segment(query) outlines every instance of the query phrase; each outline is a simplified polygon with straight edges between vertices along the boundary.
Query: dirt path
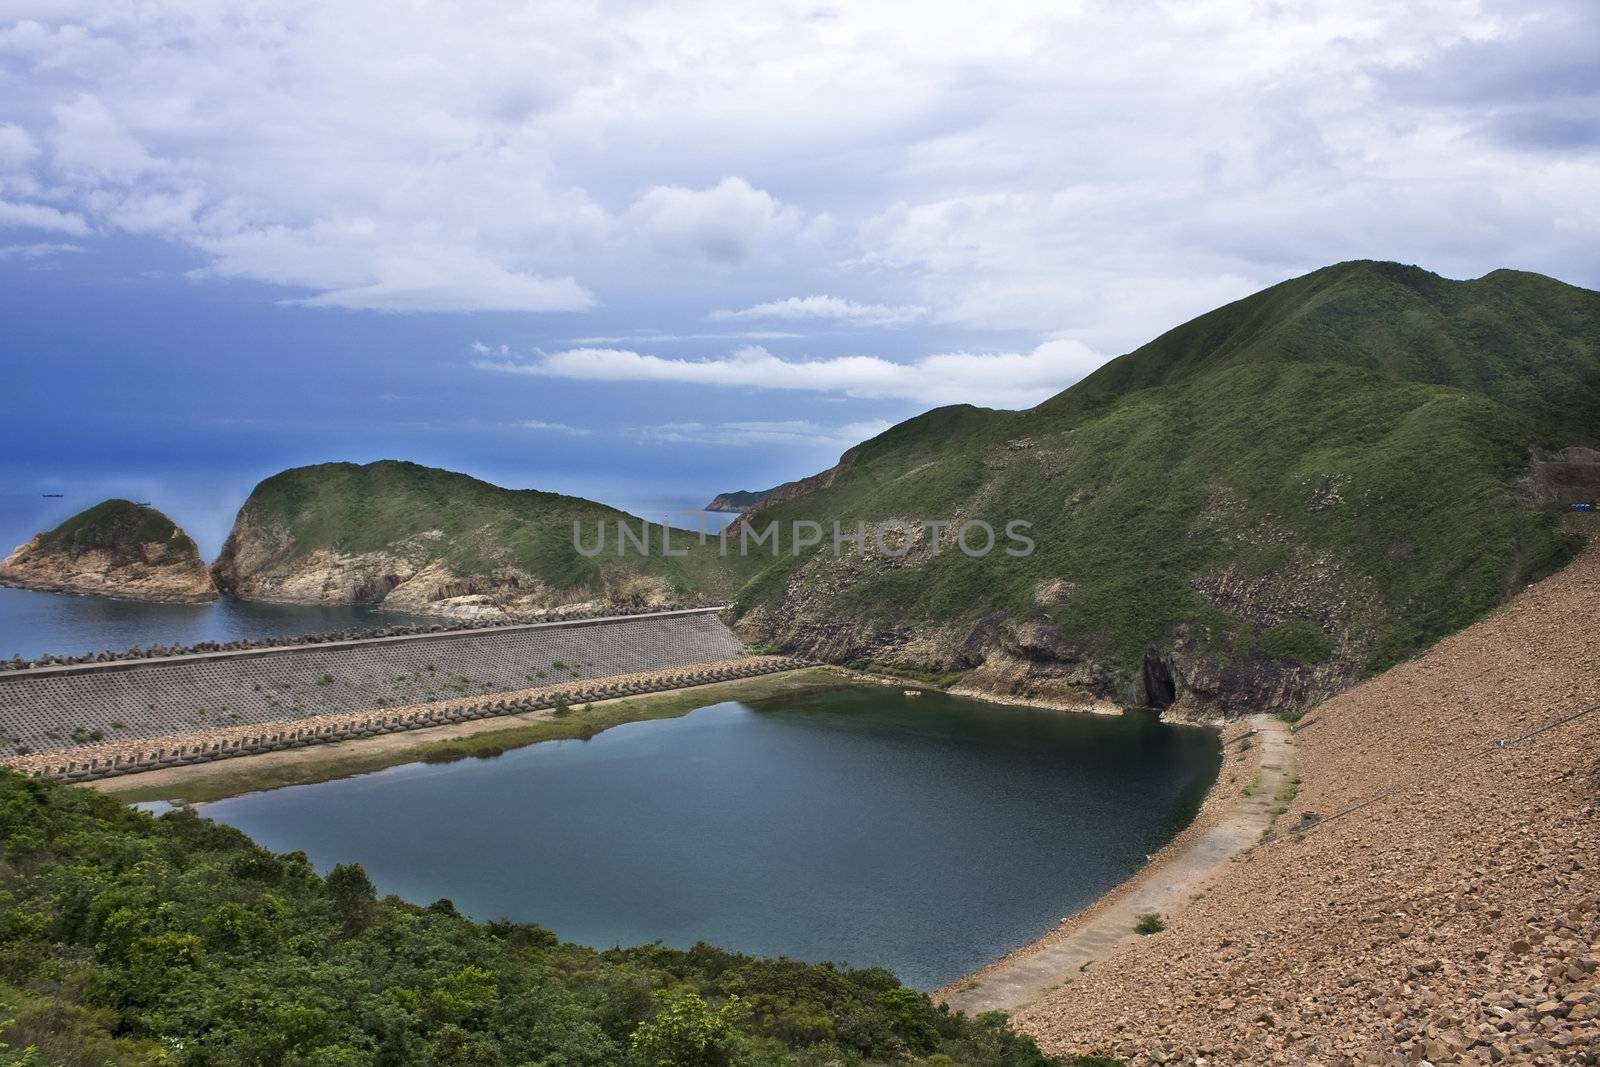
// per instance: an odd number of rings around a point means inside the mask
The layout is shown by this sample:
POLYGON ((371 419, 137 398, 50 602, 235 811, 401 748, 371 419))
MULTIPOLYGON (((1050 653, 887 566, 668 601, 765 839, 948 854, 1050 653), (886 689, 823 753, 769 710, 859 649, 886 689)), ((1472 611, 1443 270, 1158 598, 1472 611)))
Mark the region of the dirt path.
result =
POLYGON ((1288 727, 1273 716, 1259 715, 1249 718, 1254 759, 1246 763, 1256 776, 1242 787, 1223 769, 1213 795, 1220 803, 1206 820, 1162 851, 1150 866, 1046 936, 934 994, 934 998, 968 1014, 996 1010, 1013 1012, 1036 1001, 1052 989, 1068 983, 1095 963, 1141 940, 1134 928, 1139 916, 1154 912, 1168 918, 1187 907, 1210 879, 1225 868, 1233 858, 1259 841, 1272 823, 1280 792, 1293 776, 1294 752, 1288 727))

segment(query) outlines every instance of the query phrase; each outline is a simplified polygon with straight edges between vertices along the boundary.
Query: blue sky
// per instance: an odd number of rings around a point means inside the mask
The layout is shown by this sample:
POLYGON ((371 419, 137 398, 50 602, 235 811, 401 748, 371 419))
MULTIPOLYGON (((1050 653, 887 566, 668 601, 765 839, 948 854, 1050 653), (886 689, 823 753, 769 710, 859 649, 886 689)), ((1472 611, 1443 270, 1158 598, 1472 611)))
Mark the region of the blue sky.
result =
POLYGON ((6 393, 0 437, 0 539, 10 544, 108 494, 147 499, 173 513, 213 553, 250 485, 284 466, 330 459, 414 458, 513 485, 575 492, 651 513, 810 473, 884 426, 942 402, 1026 407, 1190 315, 1333 260, 1396 258, 1461 278, 1509 265, 1600 287, 1600 9, 1584 0, 1285 3, 814 4, 504 3, 37 3, 0 1, 0 356, 6 393))

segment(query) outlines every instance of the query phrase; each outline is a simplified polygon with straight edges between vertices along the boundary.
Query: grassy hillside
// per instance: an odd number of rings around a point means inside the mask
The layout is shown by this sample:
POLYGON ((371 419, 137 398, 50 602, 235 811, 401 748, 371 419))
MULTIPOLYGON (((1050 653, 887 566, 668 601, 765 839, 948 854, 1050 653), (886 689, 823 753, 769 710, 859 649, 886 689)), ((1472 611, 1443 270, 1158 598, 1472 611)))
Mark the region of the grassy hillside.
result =
POLYGON ((116 556, 141 557, 141 547, 148 544, 166 545, 170 555, 198 558, 198 550, 192 540, 167 516, 158 510, 123 499, 110 499, 78 513, 55 528, 39 535, 38 548, 73 553, 102 550, 116 556))
POLYGON ((674 598, 728 597, 745 579, 738 562, 719 560, 714 542, 704 546, 689 532, 677 531, 672 538, 672 557, 664 554, 659 521, 652 528, 648 557, 630 544, 620 557, 614 525, 619 519, 638 532, 642 520, 586 499, 530 490, 509 490, 465 475, 404 462, 382 461, 363 465, 332 463, 287 470, 259 484, 247 501, 215 569, 221 586, 251 595, 252 581, 290 583, 298 572, 326 565, 326 555, 374 558, 369 570, 399 569, 400 581, 431 565, 445 570, 449 579, 443 593, 483 592, 512 585, 536 584, 563 595, 601 595, 620 578, 637 574, 660 581, 674 598), (596 522, 604 522, 608 536, 603 556, 585 557, 574 541, 574 522, 580 525, 585 546, 597 546, 596 522))
POLYGON ((1294 707, 1405 657, 1487 612, 1523 581, 1561 563, 1573 548, 1554 507, 1531 509, 1518 497, 1531 446, 1594 445, 1600 432, 1600 295, 1535 275, 1504 271, 1457 283, 1409 266, 1362 262, 1330 267, 1219 309, 1162 336, 1028 412, 995 412, 964 406, 929 411, 852 450, 827 487, 775 498, 746 521, 939 519, 1032 522, 1033 556, 972 558, 924 542, 899 565, 821 553, 777 563, 744 590, 739 604, 745 628, 766 642, 927 670, 948 671, 1003 663, 1064 689, 1160 703, 1150 683, 1165 674, 1204 705, 1294 707))
POLYGON ((0 772, 0 1043, 0 1063, 55 1067, 167 1064, 176 1067, 299 1067, 541 1064, 550 1067, 681 1067, 904 1064, 1042 1067, 1054 1063, 994 1015, 972 1020, 938 1009, 884 972, 743 957, 705 945, 682 952, 657 946, 599 952, 561 942, 532 924, 469 922, 445 900, 423 908, 377 895, 360 866, 341 866, 320 878, 300 852, 278 857, 255 846, 242 834, 181 811, 156 820, 104 795, 0 772))

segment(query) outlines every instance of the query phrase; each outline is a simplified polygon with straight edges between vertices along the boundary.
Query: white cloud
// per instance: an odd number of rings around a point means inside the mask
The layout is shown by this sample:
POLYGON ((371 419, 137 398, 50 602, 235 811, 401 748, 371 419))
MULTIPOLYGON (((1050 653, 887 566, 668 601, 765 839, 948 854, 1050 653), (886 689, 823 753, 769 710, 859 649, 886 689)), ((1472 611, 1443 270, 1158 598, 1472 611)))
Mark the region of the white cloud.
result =
POLYGON ((516 425, 525 430, 556 433, 571 436, 590 436, 593 432, 587 428, 575 427, 567 424, 537 420, 523 420, 516 425))
POLYGON ((573 278, 547 278, 517 274, 491 264, 474 264, 454 272, 433 263, 401 260, 384 262, 379 280, 360 285, 328 290, 312 297, 292 302, 313 307, 332 307, 358 310, 471 312, 476 311, 579 311, 594 305, 596 299, 573 278))
POLYGON ((41 153, 26 130, 18 125, 7 123, 0 123, 0 175, 16 171, 31 163, 41 153))
POLYGON ((0 260, 11 259, 34 260, 48 258, 63 254, 81 253, 85 250, 80 246, 68 243, 44 243, 19 244, 0 246, 0 260))
POLYGON ((670 443, 844 448, 874 437, 890 428, 891 424, 884 420, 867 420, 841 424, 823 424, 807 420, 758 420, 708 423, 698 422, 667 423, 635 428, 634 434, 649 440, 670 443))
POLYGON ((570 338, 567 343, 577 346, 600 346, 622 344, 643 344, 670 343, 713 340, 746 340, 750 341, 796 339, 805 336, 796 332, 772 330, 754 330, 730 332, 706 332, 672 333, 645 330, 623 335, 600 335, 570 338))
POLYGON ((92 186, 102 182, 126 184, 151 171, 165 169, 136 138, 129 133, 102 100, 92 94, 82 94, 70 101, 52 107, 54 122, 50 138, 52 163, 58 171, 92 186))
POLYGON ((530 361, 480 360, 473 364, 481 370, 508 374, 618 382, 671 382, 710 386, 834 393, 856 398, 913 400, 929 404, 972 403, 987 406, 1017 408, 1032 406, 1079 380, 1107 358, 1074 341, 1053 339, 1027 352, 987 353, 954 352, 927 356, 907 364, 873 356, 849 356, 807 360, 784 359, 759 346, 744 347, 727 357, 696 359, 667 358, 624 349, 578 348, 552 354, 530 361))
POLYGON ((0 229, 7 228, 33 229, 65 233, 77 236, 86 236, 90 231, 89 225, 82 216, 45 205, 0 200, 0 229))
POLYGON ((718 310, 711 313, 710 318, 719 321, 735 321, 775 319, 790 320, 823 319, 868 326, 889 327, 909 324, 925 317, 929 309, 919 305, 888 306, 879 304, 865 304, 829 295, 815 295, 804 297, 792 297, 758 304, 738 310, 718 310))
POLYGON ((806 225, 800 211, 738 177, 727 177, 711 188, 696 189, 673 186, 656 186, 646 191, 633 202, 626 221, 662 251, 693 254, 708 260, 729 263, 739 262, 776 243, 794 239, 806 225))
POLYGON ((603 302, 615 320, 588 332, 625 335, 639 322, 666 323, 662 308, 726 309, 731 321, 824 321, 880 330, 911 320, 952 348, 989 329, 1017 337, 1075 337, 1096 350, 1123 350, 1213 303, 1339 258, 1403 258, 1461 277, 1506 264, 1600 285, 1593 190, 1600 185, 1594 43, 1600 16, 1588 0, 1345 0, 1333 6, 1210 0, 1118 5, 1095 0, 993 6, 904 0, 827 7, 718 0, 690 6, 646 0, 596 11, 591 5, 252 4, 246 0, 148 0, 136 5, 26 4, 0 23, 0 223, 80 235, 130 232, 170 241, 205 258, 200 277, 241 278, 287 287, 291 301, 377 310, 581 310, 603 302), (761 303, 768 293, 828 294, 761 303))

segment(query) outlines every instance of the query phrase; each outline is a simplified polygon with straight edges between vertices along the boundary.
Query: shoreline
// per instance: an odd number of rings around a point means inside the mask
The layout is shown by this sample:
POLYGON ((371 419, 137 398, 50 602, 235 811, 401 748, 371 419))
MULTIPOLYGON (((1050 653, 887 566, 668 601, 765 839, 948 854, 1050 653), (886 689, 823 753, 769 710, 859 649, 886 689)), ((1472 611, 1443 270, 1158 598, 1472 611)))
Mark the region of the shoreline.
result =
POLYGON ((1259 715, 1220 726, 1224 761, 1194 818, 1139 870, 1038 937, 930 993, 931 997, 969 1015, 996 1009, 1014 1013, 1073 980, 1102 959, 1143 940, 1134 930, 1133 916, 1154 911, 1166 921, 1190 907, 1208 892, 1207 886, 1225 865, 1254 848, 1276 819, 1275 812, 1292 771, 1281 763, 1284 750, 1293 755, 1288 727, 1270 716, 1259 715), (1268 731, 1280 731, 1280 746, 1269 745, 1268 731), (1251 807, 1268 809, 1265 818, 1251 807))
MULTIPOLYGON (((892 689, 932 691, 995 704, 1077 714, 1123 714, 1039 701, 1007 694, 944 690, 932 684, 827 664, 819 664, 775 673, 710 682, 645 694, 575 702, 570 716, 557 717, 552 709, 520 712, 296 748, 234 756, 224 760, 158 767, 79 783, 99 791, 126 796, 131 801, 166 800, 195 805, 259 790, 314 783, 373 772, 406 763, 486 756, 544 741, 588 737, 616 725, 680 715, 717 700, 807 691, 845 683, 872 684, 892 689)), ((176 745, 210 733, 197 731, 162 739, 176 745)), ((1205 801, 1191 826, 1205 814, 1205 801)), ((465 701, 440 701, 439 708, 465 701)))
MULTIPOLYGON (((487 757, 548 740, 586 739, 617 725, 677 717, 723 699, 801 692, 851 682, 907 690, 933 691, 982 702, 1074 714, 1124 715, 1126 708, 1102 709, 967 688, 942 689, 930 683, 825 664, 773 674, 719 681, 643 695, 616 697, 578 704, 568 716, 559 717, 549 708, 299 748, 237 756, 223 761, 157 768, 83 783, 90 788, 135 802, 160 800, 200 807, 215 801, 252 792, 358 776, 411 763, 487 757)), ((1257 779, 1266 750, 1261 743, 1242 747, 1240 742, 1258 735, 1257 718, 1219 723, 1180 722, 1219 730, 1224 760, 1193 818, 1138 871, 1033 940, 930 992, 932 998, 973 1015, 992 1006, 963 1007, 1004 972, 1072 939, 1102 915, 1135 896, 1196 846, 1200 838, 1237 810, 1239 786, 1257 779)), ((1006 1011, 1025 1007, 1025 1003, 1006 1004, 1006 1011)))
MULTIPOLYGON (((885 672, 868 671, 836 664, 821 664, 820 668, 866 683, 936 692, 966 699, 1009 706, 1034 708, 1076 714, 1087 714, 1114 717, 1124 716, 1132 710, 1110 701, 1076 702, 1011 693, 1001 693, 972 686, 952 685, 947 688, 932 682, 885 672)), ((1199 721, 1189 722, 1170 720, 1177 725, 1192 725, 1216 727, 1220 724, 1199 721)))
POLYGON ((57 595, 111 600, 124 603, 190 606, 203 606, 215 603, 223 598, 223 594, 214 591, 209 595, 141 595, 125 592, 111 592, 99 589, 22 579, 12 576, 0 577, 0 588, 4 588, 57 595))

